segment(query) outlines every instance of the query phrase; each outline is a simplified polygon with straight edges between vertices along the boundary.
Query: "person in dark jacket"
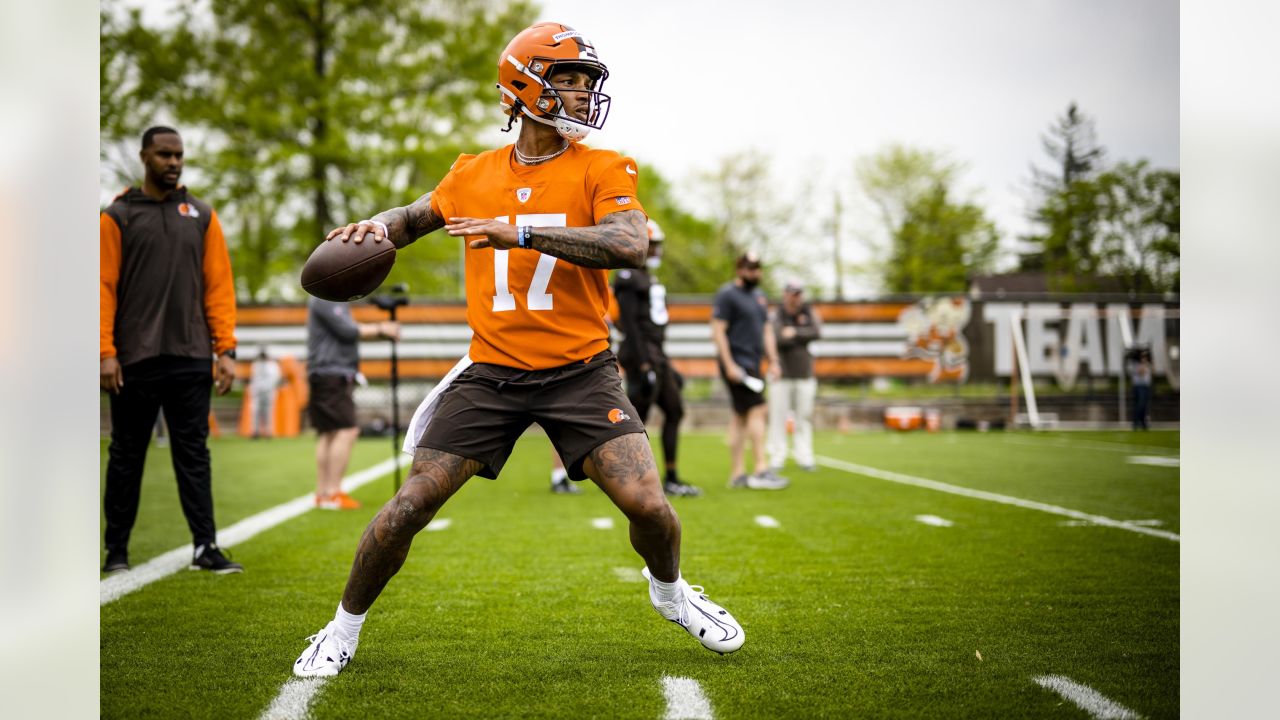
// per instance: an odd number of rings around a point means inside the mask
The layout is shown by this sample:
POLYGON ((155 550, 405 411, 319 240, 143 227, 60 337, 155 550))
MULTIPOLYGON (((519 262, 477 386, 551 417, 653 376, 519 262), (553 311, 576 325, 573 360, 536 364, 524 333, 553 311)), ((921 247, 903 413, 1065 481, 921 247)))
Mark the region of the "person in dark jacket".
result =
POLYGON ((767 446, 771 467, 777 471, 783 469, 787 456, 787 419, 793 415, 794 429, 792 455, 803 470, 815 470, 812 421, 818 381, 814 373, 814 357, 808 348, 811 342, 821 337, 821 320, 816 310, 804 300, 802 284, 797 280, 790 280, 785 284, 782 304, 775 309, 772 319, 781 368, 781 377, 770 385, 768 401, 769 417, 767 446))
POLYGON ((660 267, 665 235, 654 220, 648 220, 649 242, 645 268, 618 270, 614 277, 613 288, 619 311, 618 324, 624 336, 617 356, 626 374, 627 393, 642 422, 647 422, 650 408, 656 404, 663 412, 662 442, 665 465, 664 491, 670 496, 699 496, 700 489, 681 480, 678 474, 677 461, 679 427, 684 411, 681 393, 682 379, 671 363, 664 350, 665 332, 669 320, 665 287, 649 272, 660 267))
POLYGON ((182 508, 194 543, 192 567, 222 574, 243 571, 242 566, 227 559, 216 544, 208 446, 210 391, 215 382, 218 394, 228 393, 235 377, 236 307, 230 259, 216 212, 178 183, 183 167, 183 141, 176 130, 158 125, 144 132, 140 156, 146 172, 141 188, 128 187, 100 216, 100 385, 109 395, 112 425, 104 500, 106 561, 102 571, 112 573, 129 570, 128 541, 137 516, 144 463, 156 417, 162 408, 171 436, 172 459, 182 508))

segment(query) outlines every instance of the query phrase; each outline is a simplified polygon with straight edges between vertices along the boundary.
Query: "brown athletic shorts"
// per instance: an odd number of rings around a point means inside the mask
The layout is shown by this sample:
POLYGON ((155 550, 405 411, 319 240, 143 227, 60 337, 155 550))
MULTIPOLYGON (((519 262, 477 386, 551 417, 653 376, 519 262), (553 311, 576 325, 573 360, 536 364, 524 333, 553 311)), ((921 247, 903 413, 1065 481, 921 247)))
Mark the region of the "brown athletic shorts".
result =
POLYGON ((309 396, 308 413, 313 428, 319 433, 331 432, 357 426, 357 416, 353 398, 354 378, 337 375, 309 375, 309 396))
POLYGON ((548 370, 528 371, 480 362, 470 366, 451 382, 441 395, 436 410, 416 446, 441 450, 483 463, 479 476, 496 479, 521 434, 534 422, 545 430, 573 480, 584 480, 583 461, 591 451, 608 440, 628 433, 644 433, 645 428, 624 391, 613 352, 605 351, 587 360, 548 370))

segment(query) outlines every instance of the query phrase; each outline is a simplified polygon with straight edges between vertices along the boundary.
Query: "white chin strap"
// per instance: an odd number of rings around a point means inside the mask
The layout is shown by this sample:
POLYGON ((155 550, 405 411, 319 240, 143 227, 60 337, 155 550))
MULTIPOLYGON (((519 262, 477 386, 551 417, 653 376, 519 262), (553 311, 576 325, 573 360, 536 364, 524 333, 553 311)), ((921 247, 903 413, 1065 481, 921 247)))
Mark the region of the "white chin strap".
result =
POLYGON ((560 136, 572 142, 578 142, 587 137, 590 132, 590 128, 561 117, 548 118, 534 114, 529 108, 523 106, 521 110, 523 115, 537 122, 554 127, 560 136))

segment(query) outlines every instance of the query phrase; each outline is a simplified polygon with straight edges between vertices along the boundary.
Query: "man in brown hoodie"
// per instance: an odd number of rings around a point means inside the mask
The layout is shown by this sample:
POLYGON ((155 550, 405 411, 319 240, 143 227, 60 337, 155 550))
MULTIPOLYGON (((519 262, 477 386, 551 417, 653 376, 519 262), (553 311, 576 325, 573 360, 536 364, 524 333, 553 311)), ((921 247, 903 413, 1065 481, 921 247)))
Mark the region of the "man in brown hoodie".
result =
POLYGON ((173 464, 182 508, 193 538, 193 567, 221 574, 243 571, 242 566, 227 559, 216 544, 208 447, 210 391, 216 380, 218 394, 229 392, 235 373, 235 294, 229 256, 216 212, 178 184, 183 165, 183 142, 176 130, 158 125, 144 132, 140 157, 146 171, 142 188, 127 187, 100 216, 100 385, 110 396, 112 428, 104 499, 106 560, 102 572, 113 573, 129 570, 127 547, 138 509, 143 468, 151 434, 158 412, 163 409, 170 432, 173 464))

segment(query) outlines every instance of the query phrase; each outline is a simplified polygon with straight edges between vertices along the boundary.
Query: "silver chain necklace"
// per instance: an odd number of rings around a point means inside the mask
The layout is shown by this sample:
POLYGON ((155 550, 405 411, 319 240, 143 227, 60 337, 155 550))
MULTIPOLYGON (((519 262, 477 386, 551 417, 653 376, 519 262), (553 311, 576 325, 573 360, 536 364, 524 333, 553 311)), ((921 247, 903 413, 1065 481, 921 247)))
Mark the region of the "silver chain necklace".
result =
POLYGON ((521 164, 528 165, 540 164, 555 158, 567 151, 571 144, 567 140, 564 145, 558 150, 550 154, 539 156, 527 156, 519 150, 518 143, 514 145, 514 152, 517 159, 521 164))

